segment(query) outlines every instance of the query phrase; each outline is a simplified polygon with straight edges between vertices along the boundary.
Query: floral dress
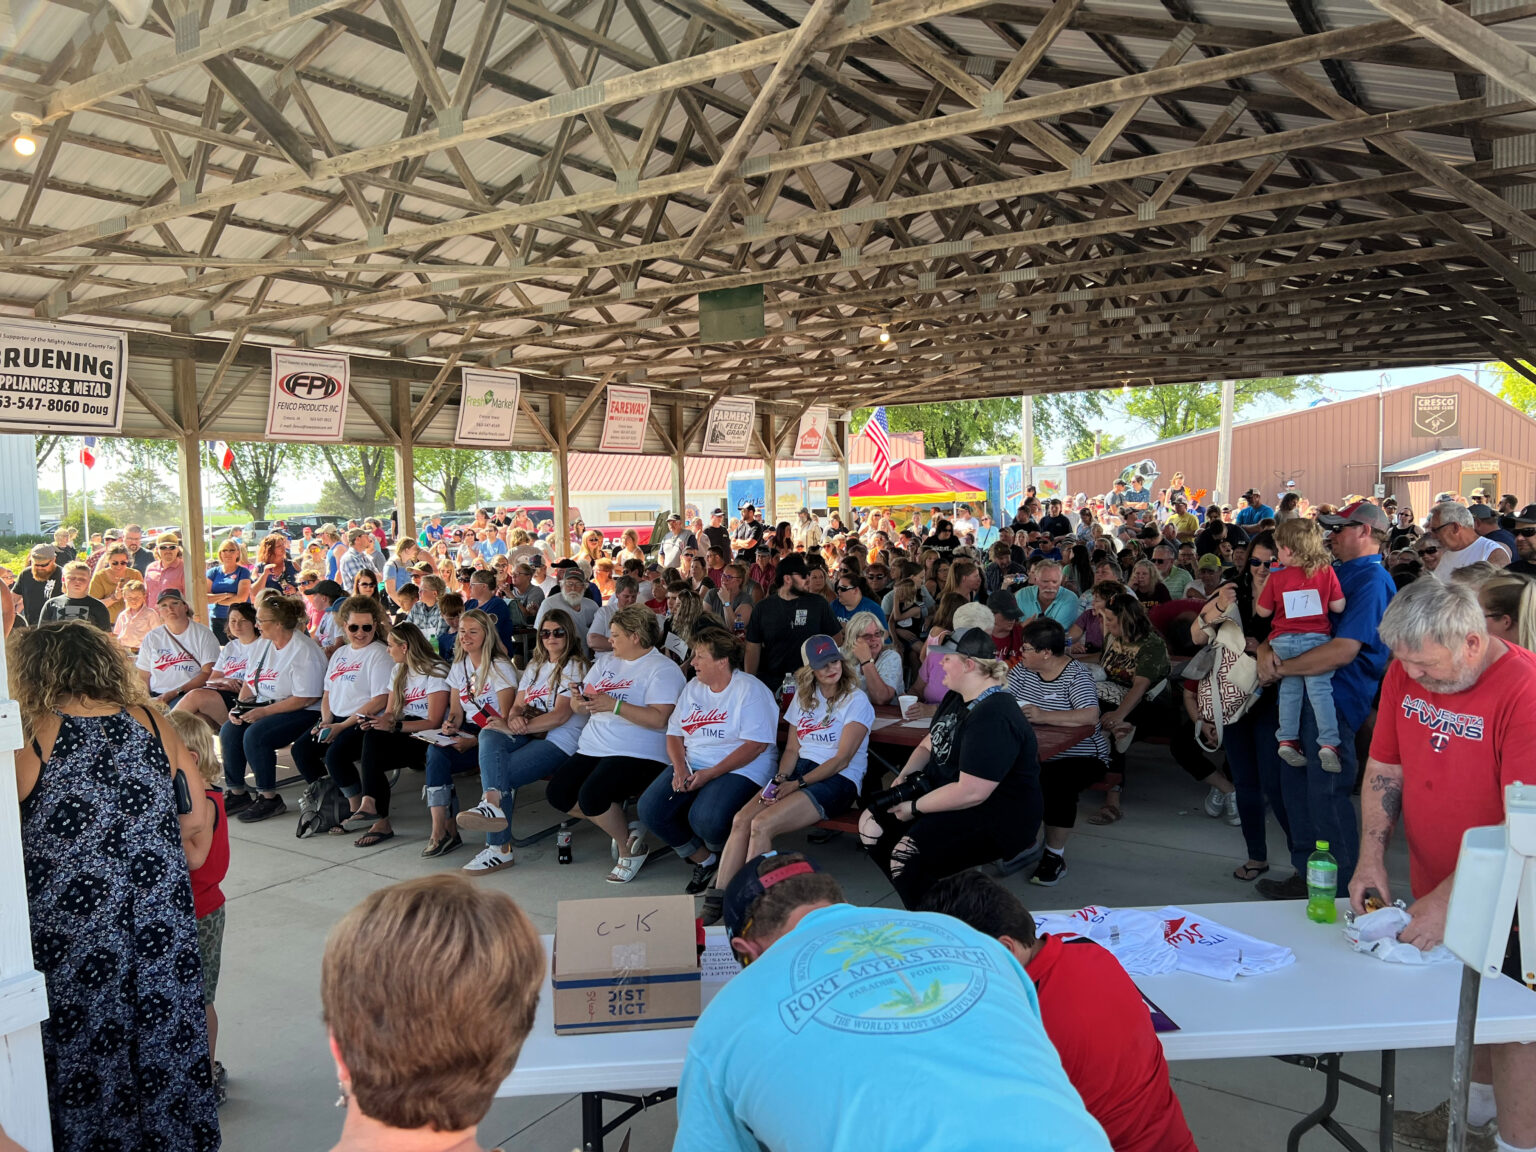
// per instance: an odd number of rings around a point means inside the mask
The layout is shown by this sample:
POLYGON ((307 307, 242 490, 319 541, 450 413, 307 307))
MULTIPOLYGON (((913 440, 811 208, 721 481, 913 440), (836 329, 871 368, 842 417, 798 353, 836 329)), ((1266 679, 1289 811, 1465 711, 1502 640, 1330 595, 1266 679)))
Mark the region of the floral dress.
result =
POLYGON ((21 805, 22 841, 35 963, 46 979, 50 1016, 41 1025, 55 1152, 210 1152, 220 1146, 190 880, 175 809, 169 764, 161 741, 124 712, 102 717, 62 716, 58 737, 32 792, 21 805))

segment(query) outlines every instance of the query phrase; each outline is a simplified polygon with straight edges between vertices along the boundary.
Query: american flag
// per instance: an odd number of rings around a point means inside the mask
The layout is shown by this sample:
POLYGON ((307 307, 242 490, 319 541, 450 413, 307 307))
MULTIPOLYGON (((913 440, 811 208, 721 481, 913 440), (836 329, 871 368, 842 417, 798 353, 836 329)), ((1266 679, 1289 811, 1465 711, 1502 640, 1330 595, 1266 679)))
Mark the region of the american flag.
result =
POLYGON ((885 408, 881 406, 876 408, 862 432, 870 439, 874 447, 874 457, 872 479, 881 486, 885 486, 889 480, 891 464, 890 454, 891 450, 888 423, 885 408))
POLYGON ((88 469, 93 467, 96 461, 95 450, 97 443, 97 437, 84 437, 79 456, 80 462, 88 469))

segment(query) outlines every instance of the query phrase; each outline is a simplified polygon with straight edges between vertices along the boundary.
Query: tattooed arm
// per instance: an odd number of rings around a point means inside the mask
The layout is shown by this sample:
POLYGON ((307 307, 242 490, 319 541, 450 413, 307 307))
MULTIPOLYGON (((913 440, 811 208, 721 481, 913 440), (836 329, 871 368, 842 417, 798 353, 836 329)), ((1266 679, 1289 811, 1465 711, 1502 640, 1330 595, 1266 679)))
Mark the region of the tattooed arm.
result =
POLYGON ((1364 911, 1364 894, 1368 888, 1375 888, 1384 900, 1390 902, 1385 856, 1392 837, 1394 827, 1402 812, 1403 770, 1401 765, 1386 764, 1372 758, 1367 761, 1361 793, 1362 830, 1359 860, 1350 887, 1351 906, 1358 912, 1364 911))

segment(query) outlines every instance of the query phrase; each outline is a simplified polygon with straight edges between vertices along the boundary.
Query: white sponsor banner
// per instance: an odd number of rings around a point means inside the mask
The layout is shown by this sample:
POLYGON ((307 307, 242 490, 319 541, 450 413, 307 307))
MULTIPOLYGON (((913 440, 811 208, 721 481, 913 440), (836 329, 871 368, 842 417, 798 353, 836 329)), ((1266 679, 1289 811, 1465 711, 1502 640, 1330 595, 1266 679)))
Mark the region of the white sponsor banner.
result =
POLYGON ((1038 466, 1033 469, 1032 481, 1037 490, 1037 495, 1042 504, 1048 504, 1051 499, 1067 500, 1067 469, 1065 465, 1038 466))
POLYGON ((350 378, 349 359, 347 355, 291 349, 273 348, 271 352, 271 389, 266 434, 273 439, 329 442, 340 441, 343 437, 350 378))
POLYGON ((651 402, 651 390, 641 387, 611 385, 607 388, 606 409, 599 451, 639 453, 644 449, 651 402))
POLYGON ((820 459, 823 454, 823 448, 826 439, 829 410, 825 407, 812 407, 802 415, 793 453, 794 459, 820 459))
POLYGON ((721 398, 710 410, 701 451, 703 455, 738 457, 750 455, 748 450, 755 419, 755 400, 751 398, 721 398))
POLYGON ((462 368, 461 373, 461 394, 455 443, 468 447, 495 448, 504 449, 511 446, 515 430, 521 383, 521 373, 462 368))
POLYGON ((127 356, 127 333, 6 318, 0 321, 0 425, 38 431, 71 434, 115 433, 121 431, 127 356))

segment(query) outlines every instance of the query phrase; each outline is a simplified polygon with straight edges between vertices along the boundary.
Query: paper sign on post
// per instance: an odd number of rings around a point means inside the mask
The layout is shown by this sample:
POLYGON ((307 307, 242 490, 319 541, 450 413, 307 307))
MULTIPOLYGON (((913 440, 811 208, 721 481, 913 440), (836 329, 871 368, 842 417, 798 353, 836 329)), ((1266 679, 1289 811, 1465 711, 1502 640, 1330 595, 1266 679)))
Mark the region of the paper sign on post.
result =
POLYGON ((710 410, 701 451, 703 455, 739 457, 748 455, 748 449, 755 420, 755 400, 749 397, 729 397, 718 400, 710 410))
POLYGON ((514 437, 521 384, 521 373, 463 368, 461 376, 461 394, 455 442, 466 447, 493 448, 506 448, 511 446, 514 437))
POLYGON ((793 453, 794 459, 820 459, 825 441, 829 410, 825 407, 811 407, 802 415, 793 453))
POLYGON ((271 352, 271 389, 266 434, 272 439, 332 442, 343 439, 350 378, 350 364, 347 355, 291 349, 273 348, 271 352))
POLYGON ((642 387, 611 385, 607 388, 605 417, 599 451, 640 453, 644 449, 651 402, 650 390, 642 387))
POLYGON ((121 431, 127 358, 126 333, 5 318, 0 324, 0 424, 29 430, 73 434, 113 433, 121 431))

